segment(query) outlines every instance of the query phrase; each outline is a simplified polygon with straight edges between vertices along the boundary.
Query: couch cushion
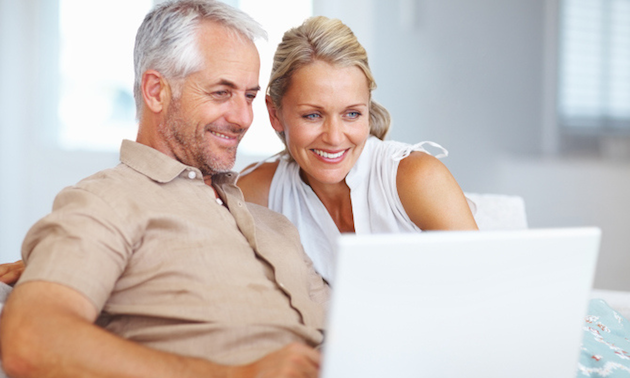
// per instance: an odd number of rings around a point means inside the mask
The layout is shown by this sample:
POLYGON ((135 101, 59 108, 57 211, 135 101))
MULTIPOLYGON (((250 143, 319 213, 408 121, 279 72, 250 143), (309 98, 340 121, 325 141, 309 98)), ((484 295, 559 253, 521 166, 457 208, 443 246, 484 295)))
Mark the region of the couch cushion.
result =
POLYGON ((524 200, 522 197, 513 195, 491 194, 465 193, 465 196, 475 204, 471 206, 475 219, 480 230, 507 230, 524 229, 528 228, 524 200))

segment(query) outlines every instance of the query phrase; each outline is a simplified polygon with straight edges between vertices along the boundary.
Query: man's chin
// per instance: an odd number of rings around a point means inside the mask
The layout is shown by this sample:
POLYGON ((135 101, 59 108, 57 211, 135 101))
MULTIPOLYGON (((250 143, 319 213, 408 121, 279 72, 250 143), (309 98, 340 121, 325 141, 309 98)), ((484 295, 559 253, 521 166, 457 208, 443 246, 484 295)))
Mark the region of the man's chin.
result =
POLYGON ((204 175, 210 175, 229 172, 233 170, 235 163, 235 156, 233 159, 225 160, 220 162, 216 161, 208 162, 206 166, 206 171, 208 172, 203 172, 204 175))

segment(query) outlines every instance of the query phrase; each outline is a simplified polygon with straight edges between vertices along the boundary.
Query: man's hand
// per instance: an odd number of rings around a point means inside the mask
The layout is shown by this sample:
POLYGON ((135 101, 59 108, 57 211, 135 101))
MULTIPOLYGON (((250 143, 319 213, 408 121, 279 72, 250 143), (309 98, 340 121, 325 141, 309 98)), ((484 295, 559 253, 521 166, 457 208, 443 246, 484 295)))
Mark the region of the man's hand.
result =
POLYGON ((240 377, 272 378, 287 377, 295 377, 314 378, 318 377, 321 358, 320 352, 303 344, 293 343, 249 365, 244 366, 235 376, 240 377))
POLYGON ((23 272, 25 267, 22 260, 12 263, 0 264, 0 281, 7 284, 12 285, 17 281, 23 272))

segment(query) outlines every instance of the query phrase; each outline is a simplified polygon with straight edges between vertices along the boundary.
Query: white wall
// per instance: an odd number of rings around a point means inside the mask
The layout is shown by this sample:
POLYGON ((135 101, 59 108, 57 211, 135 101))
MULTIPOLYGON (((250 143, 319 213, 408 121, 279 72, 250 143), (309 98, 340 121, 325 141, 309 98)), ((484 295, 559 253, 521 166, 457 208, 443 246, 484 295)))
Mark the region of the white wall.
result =
MULTIPOLYGON (((625 209, 630 207, 630 162, 583 157, 567 158, 543 156, 555 134, 549 132, 549 93, 546 49, 550 42, 545 31, 548 9, 558 0, 345 0, 314 0, 314 13, 338 17, 351 26, 370 54, 372 67, 379 86, 374 96, 393 113, 394 128, 389 138, 411 142, 433 140, 444 145, 452 153, 445 161, 466 191, 519 194, 525 197, 531 227, 597 225, 603 228, 603 242, 595 284, 599 288, 630 290, 630 253, 630 233, 625 230, 630 221, 625 209)), ((90 173, 116 163, 116 154, 65 153, 41 142, 42 127, 38 97, 51 93, 33 93, 28 83, 49 77, 28 65, 35 61, 32 51, 25 51, 29 35, 42 28, 34 15, 53 1, 43 0, 0 0, 0 187, 0 262, 20 257, 17 251, 28 226, 49 210, 55 192, 90 173), (14 26, 22 33, 7 32, 14 26)), ((240 167, 248 159, 239 157, 240 167)))
POLYGON ((600 226, 603 232, 601 250, 596 273, 595 286, 599 288, 626 290, 630 290, 630 278, 628 273, 630 266, 630 235, 628 228, 630 221, 630 162, 579 157, 555 158, 534 157, 530 158, 516 157, 505 157, 498 166, 496 188, 503 192, 519 193, 525 198, 530 225, 536 227, 585 226, 600 226))

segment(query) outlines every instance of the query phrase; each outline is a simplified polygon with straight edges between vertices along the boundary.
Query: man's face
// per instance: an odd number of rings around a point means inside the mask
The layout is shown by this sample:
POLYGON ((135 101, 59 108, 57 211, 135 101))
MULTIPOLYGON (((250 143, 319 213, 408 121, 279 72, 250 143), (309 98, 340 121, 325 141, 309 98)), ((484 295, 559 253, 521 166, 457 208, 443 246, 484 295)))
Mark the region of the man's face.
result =
POLYGON ((259 90, 258 78, 260 65, 258 52, 253 42, 240 37, 224 27, 213 22, 203 22, 199 30, 199 48, 205 63, 203 69, 172 85, 180 85, 174 92, 179 92, 178 97, 172 99, 166 111, 164 122, 159 125, 159 133, 173 157, 185 164, 199 168, 205 176, 229 170, 234 166, 237 147, 245 132, 251 124, 253 119, 252 103, 259 90))

